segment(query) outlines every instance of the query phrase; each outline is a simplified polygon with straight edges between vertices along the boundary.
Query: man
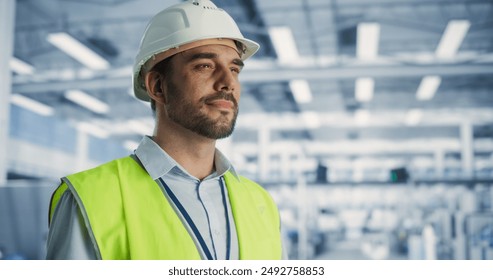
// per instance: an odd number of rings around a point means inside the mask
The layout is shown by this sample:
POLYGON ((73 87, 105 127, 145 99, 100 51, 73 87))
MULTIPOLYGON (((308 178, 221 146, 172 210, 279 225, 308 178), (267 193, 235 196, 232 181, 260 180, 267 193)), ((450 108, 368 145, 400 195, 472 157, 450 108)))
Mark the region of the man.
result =
POLYGON ((280 259, 286 253, 282 251, 278 210, 268 193, 255 183, 237 174, 231 164, 215 147, 216 140, 228 136, 232 133, 237 115, 241 88, 238 78, 245 60, 258 50, 258 44, 243 37, 233 19, 225 12, 206 0, 192 0, 164 9, 151 20, 144 34, 134 67, 134 92, 139 99, 151 102, 156 121, 153 137, 145 136, 133 155, 112 161, 95 168, 62 178, 62 183, 52 196, 50 211, 50 231, 48 239, 47 259, 280 259))

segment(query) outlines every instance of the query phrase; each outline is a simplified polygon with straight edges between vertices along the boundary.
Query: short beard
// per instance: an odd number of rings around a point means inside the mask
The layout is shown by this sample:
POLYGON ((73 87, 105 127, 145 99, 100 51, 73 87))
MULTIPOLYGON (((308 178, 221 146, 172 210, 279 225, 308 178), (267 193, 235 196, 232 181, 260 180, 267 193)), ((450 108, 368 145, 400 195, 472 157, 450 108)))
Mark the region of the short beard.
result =
POLYGON ((208 96, 200 100, 199 106, 191 103, 183 103, 182 98, 184 93, 169 79, 167 79, 167 103, 166 108, 169 118, 176 123, 187 129, 205 137, 215 140, 225 138, 230 136, 234 130, 235 125, 238 113, 238 105, 236 100, 231 94, 220 92, 212 96, 208 96), (200 108, 205 106, 205 100, 220 98, 228 100, 234 103, 233 116, 231 120, 227 120, 227 113, 223 113, 219 118, 215 120, 210 118, 206 115, 201 113, 200 108))

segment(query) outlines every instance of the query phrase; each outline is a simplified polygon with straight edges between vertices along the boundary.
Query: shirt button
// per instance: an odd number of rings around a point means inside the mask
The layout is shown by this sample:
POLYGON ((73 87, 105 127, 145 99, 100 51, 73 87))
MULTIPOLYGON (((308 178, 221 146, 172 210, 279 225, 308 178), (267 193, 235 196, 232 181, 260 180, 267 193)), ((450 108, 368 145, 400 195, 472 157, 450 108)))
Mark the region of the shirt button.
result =
POLYGON ((216 235, 220 235, 220 232, 217 230, 215 230, 214 233, 216 235))

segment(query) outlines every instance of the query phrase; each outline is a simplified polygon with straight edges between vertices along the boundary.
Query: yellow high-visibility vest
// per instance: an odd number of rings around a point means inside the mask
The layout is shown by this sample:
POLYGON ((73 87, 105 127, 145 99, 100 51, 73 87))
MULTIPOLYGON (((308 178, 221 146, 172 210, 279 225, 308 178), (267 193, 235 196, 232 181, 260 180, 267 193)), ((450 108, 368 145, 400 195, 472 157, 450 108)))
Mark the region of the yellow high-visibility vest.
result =
MULTIPOLYGON (((62 179, 62 183, 53 194, 50 207, 49 220, 51 221, 56 206, 63 193, 68 189, 74 196, 80 208, 98 257, 102 259, 167 259, 171 260, 200 259, 200 254, 192 238, 163 193, 160 187, 131 156, 112 161, 95 168, 68 176, 62 179)), ((281 259, 282 250, 281 246, 280 223, 277 207, 268 193, 254 182, 240 176, 239 180, 228 171, 224 176, 238 237, 239 255, 240 259, 281 259)))

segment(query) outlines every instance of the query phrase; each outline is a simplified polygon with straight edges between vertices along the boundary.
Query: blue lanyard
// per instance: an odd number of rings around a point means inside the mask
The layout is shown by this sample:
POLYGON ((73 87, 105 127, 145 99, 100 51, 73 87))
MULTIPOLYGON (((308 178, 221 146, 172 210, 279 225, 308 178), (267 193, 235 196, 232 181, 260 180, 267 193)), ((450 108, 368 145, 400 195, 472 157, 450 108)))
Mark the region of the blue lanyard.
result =
POLYGON ((227 205, 225 190, 225 186, 224 179, 221 175, 220 181, 221 183, 221 190, 224 208, 225 210, 226 223, 227 235, 227 241, 226 260, 230 260, 231 240, 231 231, 229 217, 229 213, 227 205))
MULTIPOLYGON (((159 179, 169 197, 175 205, 182 215, 190 227, 191 230, 196 237, 198 242, 202 249, 208 261, 209 260, 214 260, 214 259, 211 253, 198 229, 188 213, 169 187, 161 177, 159 179)), ((231 238, 231 234, 229 217, 227 203, 226 204, 225 186, 223 177, 220 178, 221 186, 221 191, 223 203, 226 215, 227 242, 227 246, 226 259, 229 260, 230 258, 231 238)))

